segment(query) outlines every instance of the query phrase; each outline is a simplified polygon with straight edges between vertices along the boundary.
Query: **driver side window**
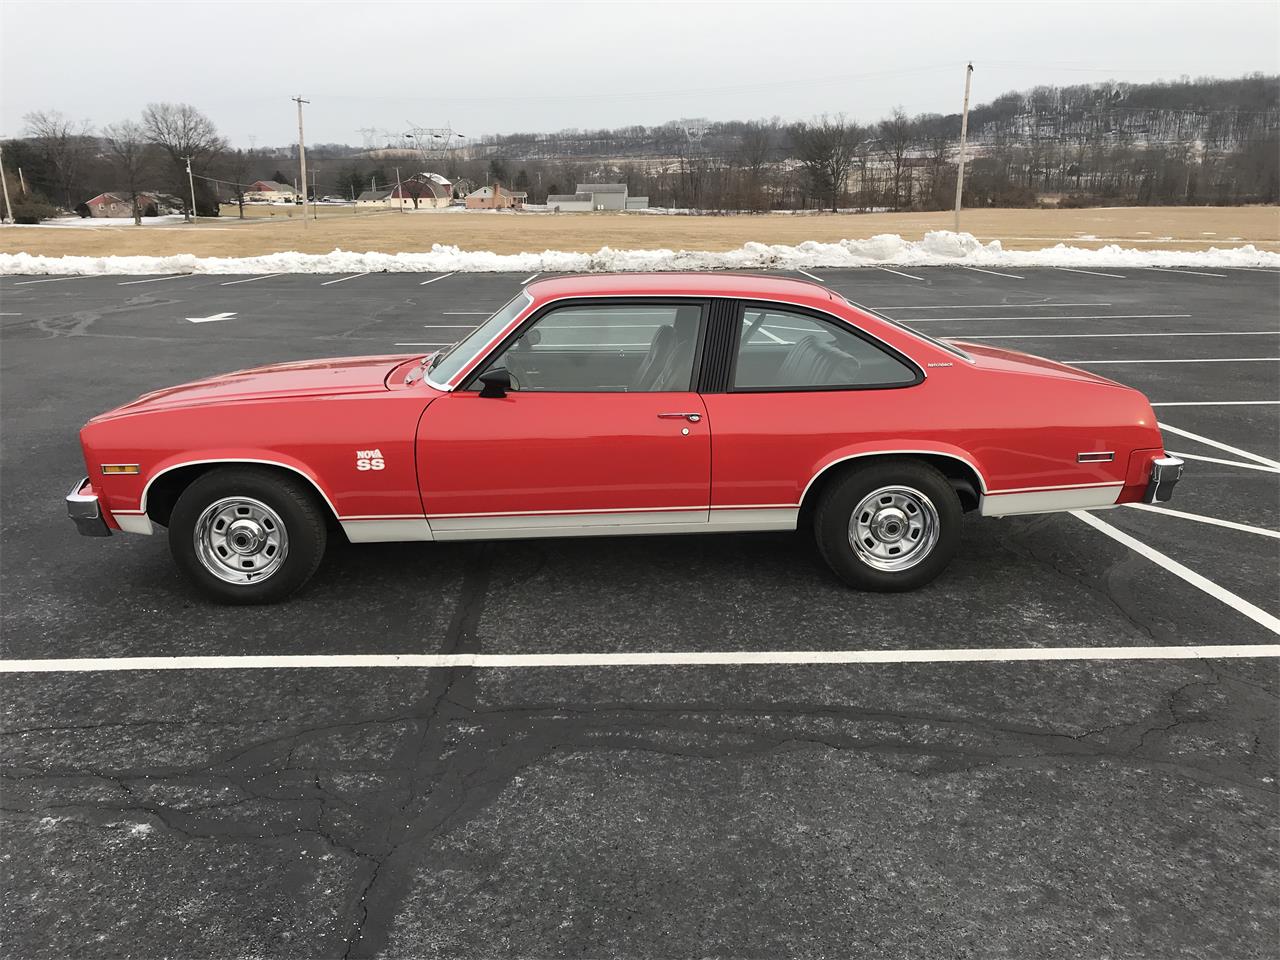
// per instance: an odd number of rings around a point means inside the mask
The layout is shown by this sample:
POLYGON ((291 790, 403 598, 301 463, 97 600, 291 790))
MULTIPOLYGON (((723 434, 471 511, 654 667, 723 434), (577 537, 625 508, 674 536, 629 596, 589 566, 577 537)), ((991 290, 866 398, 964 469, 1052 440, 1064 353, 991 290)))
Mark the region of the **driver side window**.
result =
POLYGON ((513 389, 520 391, 565 392, 682 392, 690 390, 702 309, 701 304, 576 304, 550 310, 489 364, 487 368, 505 367, 511 376, 513 389))

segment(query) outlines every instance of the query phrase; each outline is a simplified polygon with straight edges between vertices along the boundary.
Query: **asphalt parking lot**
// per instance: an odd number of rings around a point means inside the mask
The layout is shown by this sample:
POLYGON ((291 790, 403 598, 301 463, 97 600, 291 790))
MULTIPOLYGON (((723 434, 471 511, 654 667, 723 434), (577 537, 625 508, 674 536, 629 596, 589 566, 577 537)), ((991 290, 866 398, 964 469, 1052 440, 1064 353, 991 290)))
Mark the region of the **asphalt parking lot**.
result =
POLYGON ((834 581, 803 536, 770 534, 337 547, 293 602, 263 609, 209 605, 178 578, 163 537, 79 538, 61 500, 83 469, 76 431, 89 416, 163 385, 260 363, 346 354, 428 351, 455 339, 517 292, 526 275, 0 277, 0 508, 3 659, 249 655, 939 650, 939 659, 911 663, 603 666, 582 667, 182 670, 2 674, 0 939, 8 956, 233 957, 1274 957, 1280 924, 1277 660, 1273 657, 957 662, 947 650, 1276 644, 1280 605, 1280 273, 1258 270, 985 271, 955 267, 813 271, 831 289, 936 336, 963 336, 1064 360, 1145 390, 1188 471, 1168 512, 1122 508, 1095 515, 1123 541, 1073 515, 967 520, 961 556, 936 583, 909 595, 856 594, 834 581))

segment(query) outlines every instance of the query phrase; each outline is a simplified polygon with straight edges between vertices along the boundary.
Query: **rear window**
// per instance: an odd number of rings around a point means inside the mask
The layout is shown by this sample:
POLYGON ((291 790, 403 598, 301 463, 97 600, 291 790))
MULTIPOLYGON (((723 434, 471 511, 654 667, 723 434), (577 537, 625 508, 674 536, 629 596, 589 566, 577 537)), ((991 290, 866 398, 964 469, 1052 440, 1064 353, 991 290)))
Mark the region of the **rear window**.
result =
POLYGON ((905 386, 919 381, 917 372, 897 358, 848 329, 797 312, 748 305, 742 315, 733 382, 734 390, 788 390, 905 386))
POLYGON ((846 299, 846 303, 873 316, 918 339, 928 343, 970 363, 975 362, 972 356, 954 344, 932 337, 863 305, 855 303, 846 299))

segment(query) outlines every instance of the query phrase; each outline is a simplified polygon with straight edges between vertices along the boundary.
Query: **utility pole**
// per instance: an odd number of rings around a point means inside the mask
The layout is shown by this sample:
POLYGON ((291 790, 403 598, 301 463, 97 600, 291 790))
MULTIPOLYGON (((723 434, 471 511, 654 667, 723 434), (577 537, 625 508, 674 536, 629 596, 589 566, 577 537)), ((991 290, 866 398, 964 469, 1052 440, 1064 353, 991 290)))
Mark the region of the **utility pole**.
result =
POLYGON ((399 202, 399 209, 402 214, 404 211, 404 203, 403 192, 401 188, 400 174, 398 166, 395 168, 396 178, 396 192, 399 202))
POLYGON ((3 188, 3 194, 5 203, 6 215, 9 222, 14 222, 13 216, 7 184, 7 179, 5 178, 3 164, 2 147, 0 147, 0 184, 3 188))
POLYGON ((959 153, 954 218, 954 228, 957 234, 960 230, 960 216, 961 212, 965 155, 967 136, 967 124, 969 105, 971 77, 974 69, 971 61, 966 67, 966 74, 959 153))
POLYGON ((317 202, 318 198, 317 179, 318 170, 313 170, 312 175, 312 209, 313 219, 318 219, 318 215, 317 202))
POLYGON ((300 180, 303 193, 302 201, 303 205, 303 217, 304 227, 306 224, 305 208, 307 183, 306 170, 305 147, 303 124, 303 105, 310 102, 299 95, 293 99, 297 104, 298 114, 299 144, 300 180))
POLYGON ((186 171, 188 175, 191 198, 191 215, 192 223, 195 224, 197 220, 197 215, 193 176, 191 165, 192 157, 188 156, 183 158, 186 162, 186 171))
POLYGON ((17 170, 19 174, 20 182, 20 189, 22 196, 26 196, 28 192, 26 186, 22 168, 18 166, 17 170))

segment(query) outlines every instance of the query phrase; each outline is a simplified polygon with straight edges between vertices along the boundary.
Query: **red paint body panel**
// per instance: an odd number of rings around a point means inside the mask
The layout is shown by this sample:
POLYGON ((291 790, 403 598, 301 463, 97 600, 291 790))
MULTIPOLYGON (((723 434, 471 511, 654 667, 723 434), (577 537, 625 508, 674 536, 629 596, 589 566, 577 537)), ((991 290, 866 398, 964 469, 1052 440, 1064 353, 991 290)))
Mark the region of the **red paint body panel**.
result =
POLYGON ((467 514, 572 512, 576 511, 679 510, 698 508, 705 517, 711 472, 710 438, 703 401, 697 393, 510 393, 503 399, 482 398, 474 392, 458 391, 432 404, 423 418, 418 445, 424 507, 428 516, 467 514), (673 412, 691 412, 701 417, 697 422, 657 416, 673 412))
POLYGON ((108 512, 140 513, 147 484, 174 466, 205 461, 264 461, 295 471, 313 483, 340 519, 564 512, 689 511, 696 521, 710 507, 797 506, 815 476, 845 457, 912 450, 950 456, 972 465, 986 494, 1122 484, 1121 502, 1140 498, 1151 460, 1163 452, 1154 414, 1142 394, 1091 374, 1025 354, 966 344, 971 361, 885 320, 865 313, 818 285, 784 278, 713 274, 561 277, 532 283, 524 289, 530 303, 492 343, 496 344, 543 304, 578 297, 686 297, 776 301, 824 312, 907 355, 926 375, 917 385, 883 389, 742 393, 512 393, 498 400, 455 389, 488 352, 483 350, 441 391, 414 377, 420 354, 346 358, 264 366, 158 391, 92 420, 80 433, 91 480, 108 512), (139 463, 139 476, 101 476, 103 463, 139 463), (378 450, 385 469, 358 469, 359 451, 378 450), (1076 463, 1078 453, 1113 450, 1112 462, 1076 463), (697 422, 658 418, 670 412, 699 412, 697 422))

